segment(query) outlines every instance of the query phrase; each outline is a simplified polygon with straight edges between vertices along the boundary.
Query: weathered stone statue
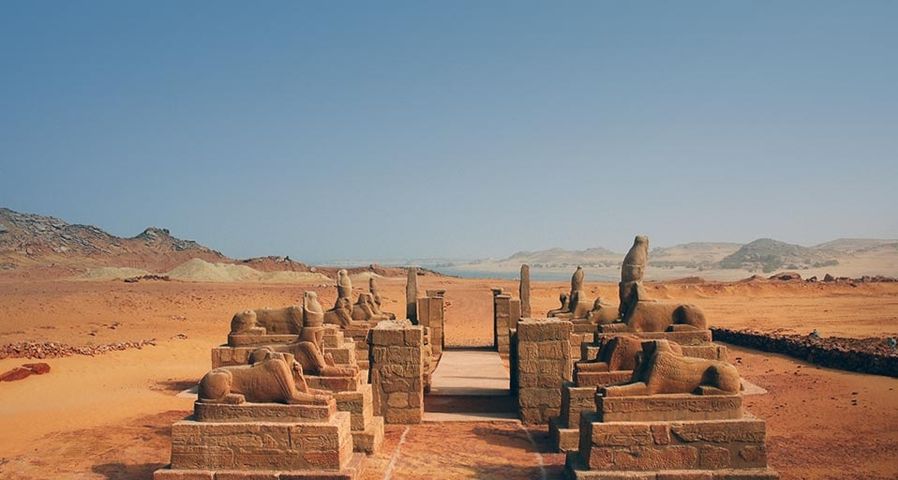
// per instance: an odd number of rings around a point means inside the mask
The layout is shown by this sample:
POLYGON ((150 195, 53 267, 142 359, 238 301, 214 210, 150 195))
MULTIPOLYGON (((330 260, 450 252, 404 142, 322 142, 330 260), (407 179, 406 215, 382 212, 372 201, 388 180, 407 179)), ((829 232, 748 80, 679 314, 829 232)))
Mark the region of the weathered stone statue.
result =
POLYGON ((521 318, 531 318, 530 287, 530 267, 526 264, 521 265, 520 275, 519 294, 521 305, 521 318))
POLYGON ((568 307, 566 311, 557 312, 556 310, 550 311, 547 316, 574 320, 575 319, 585 319, 592 307, 583 294, 583 285, 585 274, 581 266, 578 266, 573 275, 571 281, 571 291, 568 300, 568 307))
POLYGON ((678 394, 690 393, 710 395, 717 394, 738 394, 741 388, 740 375, 733 365, 721 361, 687 357, 676 351, 668 340, 655 340, 643 343, 642 350, 631 383, 605 387, 598 389, 599 394, 606 397, 654 395, 659 394, 678 394))
POLYGON ((276 334, 299 334, 302 328, 302 309, 296 305, 278 309, 267 309, 245 310, 233 316, 231 323, 231 334, 271 335, 276 334))
MULTIPOLYGON (((620 335, 608 339, 603 343, 598 356, 594 361, 584 362, 577 362, 576 367, 577 371, 603 372, 607 371, 634 370, 636 367, 638 355, 642 352, 644 340, 632 335, 620 335)), ((671 348, 678 353, 682 352, 681 347, 676 344, 671 344, 671 348)))
POLYGON ((626 314, 630 306, 628 302, 631 297, 632 290, 635 286, 636 282, 640 282, 643 280, 648 259, 648 255, 649 241, 647 236, 641 235, 637 235, 634 240, 634 244, 628 252, 622 263, 621 270, 621 280, 619 284, 619 317, 623 318, 626 314))
POLYGON ((634 282, 627 301, 629 305, 627 313, 621 322, 603 326, 603 331, 608 332, 622 331, 643 332, 655 332, 705 330, 708 328, 707 321, 702 310, 695 305, 660 302, 648 299, 644 288, 640 282, 634 282))
POLYGON ((391 319, 388 314, 379 313, 375 311, 376 306, 370 293, 360 293, 357 301, 352 310, 352 320, 358 322, 374 322, 391 319))
POLYGON ((370 300, 369 304, 376 317, 379 318, 383 316, 387 319, 394 319, 396 318, 395 314, 383 311, 382 308, 383 301, 378 289, 374 276, 370 276, 369 281, 370 300))
POLYGON ((272 351, 285 352, 291 353, 302 366, 305 372, 312 375, 329 376, 355 376, 358 372, 358 367, 341 367, 335 366, 333 361, 328 361, 322 353, 321 346, 324 333, 324 314, 315 292, 308 291, 304 293, 303 306, 303 321, 298 341, 290 344, 271 346, 272 351))
POLYGON ((613 307, 613 305, 605 304, 601 298, 597 298, 593 304, 592 308, 588 313, 586 318, 593 324, 609 324, 619 319, 618 314, 618 308, 613 307))
POLYGON ((376 282, 376 278, 373 274, 369 279, 369 291, 373 298, 375 304, 377 305, 378 309, 382 309, 382 298, 379 292, 379 289, 376 282))
POLYGON ((198 390, 198 398, 200 402, 239 404, 244 402, 259 403, 312 404, 326 405, 332 397, 325 391, 310 389, 306 384, 301 365, 288 353, 273 352, 269 349, 261 349, 253 353, 254 364, 246 366, 220 367, 212 370, 201 379, 198 390))
POLYGON ((333 307, 325 313, 324 322, 330 324, 338 325, 344 328, 350 325, 352 318, 352 308, 351 295, 352 289, 351 280, 345 268, 338 271, 337 286, 337 291, 338 295, 333 307))
POLYGON ((352 285, 350 277, 346 269, 342 269, 338 271, 337 286, 338 297, 351 298, 352 290, 352 285))
POLYGON ((547 313, 547 317, 553 317, 560 313, 564 313, 569 311, 569 297, 567 293, 562 292, 559 296, 560 306, 559 308, 551 310, 547 313))

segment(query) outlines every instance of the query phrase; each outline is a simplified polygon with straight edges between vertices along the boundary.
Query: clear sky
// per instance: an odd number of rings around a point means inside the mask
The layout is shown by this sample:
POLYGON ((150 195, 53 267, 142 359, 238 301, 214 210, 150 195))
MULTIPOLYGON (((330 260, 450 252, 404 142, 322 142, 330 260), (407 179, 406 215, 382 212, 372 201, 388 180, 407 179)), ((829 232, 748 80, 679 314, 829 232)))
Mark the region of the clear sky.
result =
POLYGON ((7 1, 0 3, 0 206, 97 225, 117 235, 131 236, 154 224, 237 257, 278 254, 309 261, 333 259, 504 256, 521 249, 607 247, 624 251, 637 233, 649 234, 655 246, 692 241, 748 241, 762 236, 809 245, 840 237, 896 237, 898 227, 898 1, 466 2, 227 2, 173 1, 117 2, 7 1))

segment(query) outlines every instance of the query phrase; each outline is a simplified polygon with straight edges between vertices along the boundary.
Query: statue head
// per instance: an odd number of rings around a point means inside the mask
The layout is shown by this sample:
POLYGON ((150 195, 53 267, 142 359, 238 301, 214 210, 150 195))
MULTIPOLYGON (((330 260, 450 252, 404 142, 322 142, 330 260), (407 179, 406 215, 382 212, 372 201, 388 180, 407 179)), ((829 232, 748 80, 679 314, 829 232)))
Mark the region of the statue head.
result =
POLYGON ((338 297, 335 303, 334 309, 341 310, 351 310, 352 304, 350 298, 346 297, 338 297))
POLYGON ((368 304, 373 302, 372 297, 373 296, 369 293, 361 292, 363 293, 359 293, 357 304, 362 305, 368 304))
POLYGON ((318 300, 317 293, 312 291, 305 291, 303 299, 303 327, 317 327, 323 325, 323 319, 324 315, 323 310, 318 300))

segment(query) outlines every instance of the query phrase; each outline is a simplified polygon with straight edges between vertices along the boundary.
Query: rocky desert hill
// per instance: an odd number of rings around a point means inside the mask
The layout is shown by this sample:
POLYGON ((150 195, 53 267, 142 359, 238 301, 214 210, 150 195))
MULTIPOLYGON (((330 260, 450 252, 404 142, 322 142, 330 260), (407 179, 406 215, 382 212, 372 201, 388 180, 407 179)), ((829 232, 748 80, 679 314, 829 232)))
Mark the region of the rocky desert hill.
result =
POLYGON ((0 268, 7 270, 25 267, 53 266, 76 269, 107 266, 139 268, 151 271, 165 271, 195 257, 212 263, 230 260, 219 252, 193 241, 176 238, 166 229, 150 227, 134 237, 124 238, 110 234, 92 225, 71 224, 54 217, 17 212, 6 208, 0 209, 0 268))
MULTIPOLYGON (((241 260, 229 258, 220 252, 191 240, 177 238, 164 228, 149 227, 134 237, 118 237, 92 225, 71 224, 55 217, 17 212, 7 208, 0 208, 0 272, 8 277, 29 278, 48 276, 74 276, 84 279, 104 280, 148 276, 178 280, 222 282, 234 281, 283 282, 308 281, 324 281, 335 278, 338 267, 321 267, 311 266, 284 256, 266 256, 241 260)), ((371 264, 366 266, 347 267, 347 270, 359 280, 364 280, 369 275, 396 277, 406 275, 406 269, 397 267, 387 267, 371 264)), ((433 271, 421 269, 420 274, 433 275, 433 271)))

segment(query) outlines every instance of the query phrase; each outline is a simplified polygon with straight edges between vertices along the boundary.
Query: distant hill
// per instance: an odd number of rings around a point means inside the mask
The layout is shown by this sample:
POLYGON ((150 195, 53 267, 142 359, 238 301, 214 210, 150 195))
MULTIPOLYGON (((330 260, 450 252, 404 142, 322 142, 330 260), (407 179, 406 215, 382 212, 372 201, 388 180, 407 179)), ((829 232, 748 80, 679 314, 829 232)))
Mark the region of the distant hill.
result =
POLYGON ((655 248, 649 254, 649 265, 661 267, 681 267, 705 269, 714 267, 723 259, 737 251, 742 245, 737 243, 719 242, 694 242, 668 247, 655 248))
POLYGON ((898 240, 892 239, 857 239, 842 238, 816 245, 813 249, 844 253, 854 253, 874 249, 888 245, 898 244, 898 240))
MULTIPOLYGON (((151 273, 165 273, 175 279, 192 279, 198 281, 219 281, 223 279, 290 282, 298 279, 335 278, 340 267, 322 267, 310 266, 287 257, 273 256, 236 260, 194 241, 177 238, 166 229, 150 227, 134 237, 124 238, 110 234, 94 226, 68 223, 55 217, 17 212, 7 208, 0 208, 0 271, 33 272, 36 268, 51 276, 74 274, 87 279, 106 279, 123 278, 151 273)), ((366 266, 346 266, 350 274, 371 274, 393 277, 406 275, 407 269, 370 264, 366 266)), ((433 271, 421 267, 419 275, 440 275, 433 271)))
POLYGON ((94 226, 68 223, 55 217, 17 212, 6 208, 0 208, 0 262, 8 266, 25 266, 50 262, 55 264, 95 266, 110 265, 165 270, 193 258, 216 262, 228 260, 223 254, 193 241, 180 239, 173 236, 165 229, 150 227, 134 237, 124 238, 112 235, 94 226))
MULTIPOLYGON (((625 254, 602 247, 596 247, 583 250, 569 250, 558 248, 536 251, 521 251, 499 261, 497 263, 527 263, 536 268, 567 267, 581 265, 585 267, 614 267, 619 266, 625 254)), ((649 257, 649 265, 668 268, 677 266, 691 268, 704 268, 716 266, 719 261, 737 251, 742 245, 737 243, 713 242, 695 242, 667 247, 656 248, 651 251, 649 257)))
POLYGON ((594 266, 612 266, 620 263, 624 255, 605 248, 599 247, 582 250, 569 250, 558 248, 536 251, 520 251, 498 262, 503 263, 527 263, 536 268, 548 268, 573 265, 594 266))
POLYGON ((824 267, 838 265, 838 261, 833 254, 821 249, 791 244, 767 238, 758 239, 740 247, 737 251, 721 260, 719 266, 725 269, 743 269, 751 271, 760 270, 764 272, 770 272, 780 269, 793 270, 824 267))

